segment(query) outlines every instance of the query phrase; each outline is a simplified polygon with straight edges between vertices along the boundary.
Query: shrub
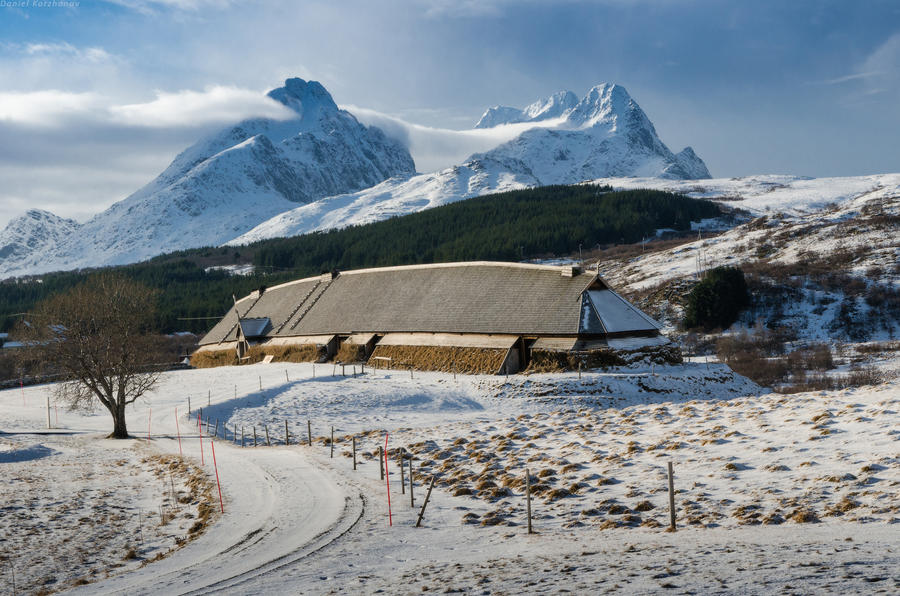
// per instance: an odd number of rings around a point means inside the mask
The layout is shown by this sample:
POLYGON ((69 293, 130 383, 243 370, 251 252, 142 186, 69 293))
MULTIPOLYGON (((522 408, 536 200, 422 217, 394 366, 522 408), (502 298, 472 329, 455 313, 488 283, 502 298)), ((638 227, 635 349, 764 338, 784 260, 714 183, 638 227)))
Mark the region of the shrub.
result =
POLYGON ((750 304, 750 294, 742 271, 734 267, 718 267, 709 271, 704 279, 693 288, 687 298, 685 308, 684 327, 688 329, 702 327, 707 330, 718 328, 726 329, 736 321, 740 312, 750 304))

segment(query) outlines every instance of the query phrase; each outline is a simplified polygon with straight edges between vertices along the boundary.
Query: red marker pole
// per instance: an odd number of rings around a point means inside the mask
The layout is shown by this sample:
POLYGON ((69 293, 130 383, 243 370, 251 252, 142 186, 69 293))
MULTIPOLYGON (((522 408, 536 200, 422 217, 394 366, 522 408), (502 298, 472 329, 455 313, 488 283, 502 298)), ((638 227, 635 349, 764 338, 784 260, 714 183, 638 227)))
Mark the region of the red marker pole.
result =
POLYGON ((204 457, 203 444, 202 437, 203 439, 202 428, 202 420, 200 414, 198 414, 198 435, 200 440, 201 460, 201 465, 205 465, 204 457))
POLYGON ((390 487, 389 481, 388 462, 388 441, 389 433, 386 433, 384 455, 385 475, 387 487, 387 497, 389 516, 389 526, 392 526, 392 514, 391 510, 390 487))
POLYGON ((177 432, 180 456, 183 457, 183 453, 182 448, 180 434, 180 426, 178 420, 178 411, 176 405, 175 412, 176 428, 177 432))
POLYGON ((214 443, 211 439, 211 446, 215 472, 217 483, 221 512, 224 513, 224 506, 221 491, 221 489, 217 467, 214 447, 214 443))

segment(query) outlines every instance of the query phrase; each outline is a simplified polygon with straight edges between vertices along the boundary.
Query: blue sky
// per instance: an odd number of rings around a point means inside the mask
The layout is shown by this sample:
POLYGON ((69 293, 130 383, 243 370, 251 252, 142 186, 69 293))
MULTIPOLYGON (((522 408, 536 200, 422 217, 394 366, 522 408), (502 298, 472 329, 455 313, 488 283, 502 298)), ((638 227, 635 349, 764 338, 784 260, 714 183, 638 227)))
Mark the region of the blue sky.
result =
POLYGON ((469 129, 487 106, 499 104, 522 106, 558 90, 569 89, 581 95, 600 81, 623 84, 653 120, 662 139, 675 151, 691 144, 717 177, 767 173, 834 176, 900 171, 900 2, 668 0, 421 0, 397 1, 133 0, 69 2, 69 7, 38 5, 43 0, 6 1, 0 6, 0 224, 33 206, 82 220, 132 192, 158 174, 179 151, 206 132, 230 120, 271 110, 259 97, 290 75, 321 81, 340 104, 366 108, 431 128, 469 129))

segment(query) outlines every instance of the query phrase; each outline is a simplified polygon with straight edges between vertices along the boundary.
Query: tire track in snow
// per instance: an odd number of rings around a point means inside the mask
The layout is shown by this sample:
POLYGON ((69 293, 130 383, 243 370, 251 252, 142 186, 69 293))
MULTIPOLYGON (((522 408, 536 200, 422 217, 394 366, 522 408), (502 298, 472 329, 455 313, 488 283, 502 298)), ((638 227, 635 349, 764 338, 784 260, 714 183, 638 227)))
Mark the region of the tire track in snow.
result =
POLYGON ((340 539, 355 528, 365 516, 367 501, 365 495, 360 492, 353 496, 346 496, 343 512, 335 524, 315 537, 308 543, 302 547, 257 567, 227 579, 207 585, 202 588, 183 593, 183 596, 217 593, 227 589, 232 589, 252 582, 266 575, 283 570, 302 562, 308 557, 317 553, 340 539))

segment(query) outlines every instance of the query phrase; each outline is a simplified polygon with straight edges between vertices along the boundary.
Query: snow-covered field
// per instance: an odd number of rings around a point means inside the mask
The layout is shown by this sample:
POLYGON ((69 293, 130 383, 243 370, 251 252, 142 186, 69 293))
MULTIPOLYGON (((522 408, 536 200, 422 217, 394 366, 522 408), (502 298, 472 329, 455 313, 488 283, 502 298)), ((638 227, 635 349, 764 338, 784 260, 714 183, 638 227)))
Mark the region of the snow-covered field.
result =
POLYGON ((3 496, 1 586, 9 591, 14 568, 18 591, 56 590, 81 578, 100 581, 75 589, 89 593, 416 593, 454 590, 479 593, 657 591, 724 593, 898 591, 900 582, 900 388, 896 382, 852 390, 784 396, 766 393, 722 366, 697 362, 675 367, 502 377, 371 370, 356 376, 327 365, 301 364, 268 364, 166 373, 155 395, 128 412, 133 440, 114 443, 102 438, 109 416, 51 412, 55 430, 46 431, 46 386, 0 391, 0 474, 3 496), (179 455, 179 431, 185 459, 215 483, 208 437, 201 462, 196 407, 219 433, 215 446, 225 508, 204 532, 162 560, 140 565, 187 537, 199 505, 219 507, 215 488, 193 505, 184 504, 173 521, 159 527, 159 510, 172 491, 186 494, 189 475, 155 475, 160 456, 179 455), (400 489, 399 447, 414 455, 415 509, 400 489), (666 534, 668 498, 665 467, 674 462, 678 532, 666 534), (380 480, 377 452, 387 433, 393 526, 389 526, 386 485, 380 480), (525 533, 524 469, 532 474, 534 536, 525 533), (432 475, 438 477, 421 528, 412 527, 432 475), (358 469, 353 471, 351 439, 357 437, 358 469), (305 446, 308 419, 313 431, 313 447, 305 446), (335 426, 334 459, 327 439, 335 426), (291 446, 283 446, 286 420, 291 446), (124 560, 127 545, 137 558, 124 560), (195 412, 186 417, 188 397, 195 412))

